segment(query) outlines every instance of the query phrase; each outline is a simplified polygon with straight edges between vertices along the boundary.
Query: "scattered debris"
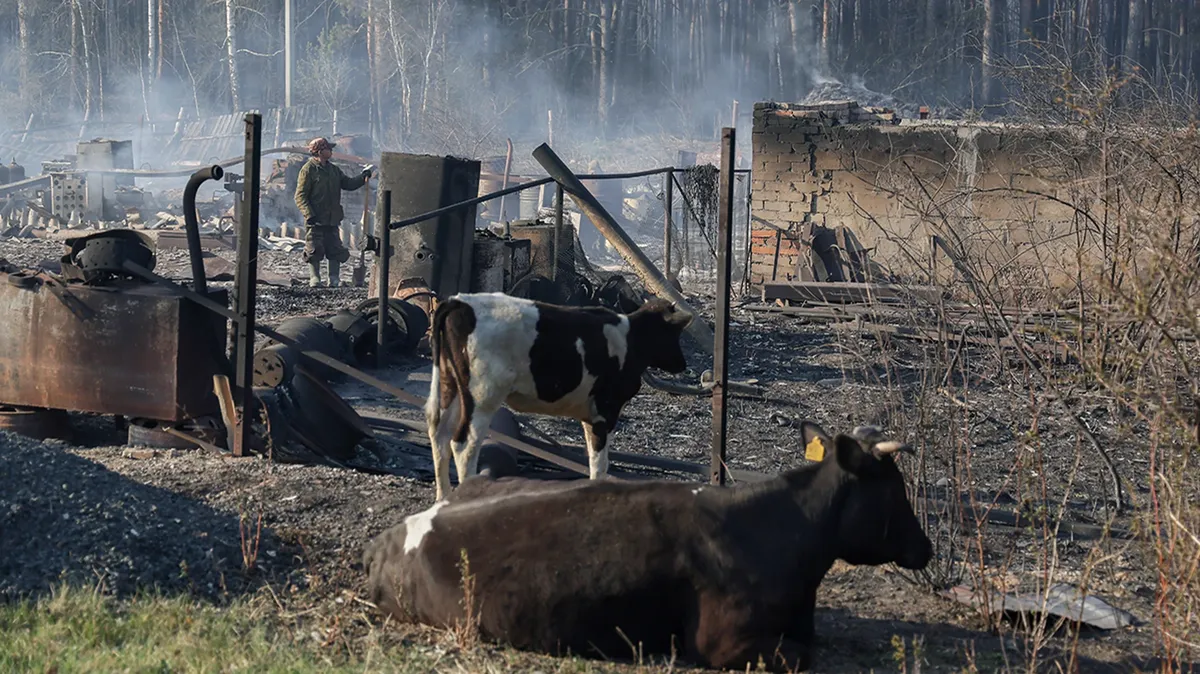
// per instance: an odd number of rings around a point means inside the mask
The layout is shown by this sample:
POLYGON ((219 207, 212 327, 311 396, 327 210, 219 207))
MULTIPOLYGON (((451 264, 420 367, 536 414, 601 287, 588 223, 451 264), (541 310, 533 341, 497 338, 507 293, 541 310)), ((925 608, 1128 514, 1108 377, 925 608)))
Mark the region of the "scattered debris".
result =
POLYGON ((1102 630, 1114 630, 1137 624, 1136 618, 1128 612, 1114 607, 1096 596, 1086 596, 1075 586, 1063 583, 1057 583, 1046 590, 1044 596, 1038 593, 1005 593, 997 592, 983 593, 964 585, 955 586, 945 592, 948 597, 960 603, 998 613, 1036 614, 1045 613, 1102 630))

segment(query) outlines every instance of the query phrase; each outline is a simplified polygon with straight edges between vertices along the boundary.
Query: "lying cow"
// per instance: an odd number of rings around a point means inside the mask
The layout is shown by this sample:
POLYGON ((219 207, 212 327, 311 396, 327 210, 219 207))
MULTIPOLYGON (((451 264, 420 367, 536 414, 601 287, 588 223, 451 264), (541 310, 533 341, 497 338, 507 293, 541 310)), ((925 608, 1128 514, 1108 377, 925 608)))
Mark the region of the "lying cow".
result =
POLYGON ((462 623, 465 613, 460 553, 464 554, 472 579, 473 610, 482 638, 531 650, 621 657, 634 645, 647 654, 677 652, 698 665, 720 668, 755 667, 760 657, 773 670, 809 666, 817 588, 836 558, 852 564, 877 565, 894 562, 907 569, 923 569, 931 559, 932 545, 915 516, 893 455, 908 448, 896 442, 883 442, 874 428, 831 439, 818 425, 802 424, 805 445, 818 437, 826 449, 824 461, 792 470, 765 482, 721 488, 676 481, 541 481, 518 478, 470 478, 453 496, 389 529, 370 544, 363 557, 371 598, 381 611, 400 620, 447 627, 462 623))
POLYGON ((477 473, 478 450, 494 414, 504 404, 515 411, 573 418, 582 422, 587 445, 591 480, 606 475, 608 466, 607 436, 616 425, 624 405, 639 392, 644 371, 650 366, 675 374, 687 368, 679 337, 693 318, 666 300, 652 299, 628 315, 600 307, 565 307, 536 302, 499 293, 457 294, 438 306, 432 321, 431 348, 433 363, 430 391, 425 410, 435 469, 436 500, 443 500, 450 491, 448 446, 452 450, 460 482, 477 473))

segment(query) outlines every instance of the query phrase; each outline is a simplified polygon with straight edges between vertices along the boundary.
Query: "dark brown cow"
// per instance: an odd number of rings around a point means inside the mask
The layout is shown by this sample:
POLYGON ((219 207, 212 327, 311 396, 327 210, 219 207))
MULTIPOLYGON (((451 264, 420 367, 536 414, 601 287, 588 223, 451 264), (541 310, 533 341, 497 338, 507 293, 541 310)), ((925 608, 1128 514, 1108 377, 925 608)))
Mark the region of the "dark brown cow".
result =
POLYGON ((677 652, 699 666, 742 669, 763 659, 774 670, 809 667, 816 589, 835 560, 872 565, 894 562, 911 570, 927 566, 932 546, 913 512, 893 453, 908 447, 882 440, 878 430, 861 428, 832 440, 818 425, 803 424, 805 444, 817 437, 827 450, 824 461, 795 469, 764 482, 721 488, 674 481, 604 481, 546 482, 517 478, 467 480, 451 498, 409 518, 379 536, 364 553, 371 597, 382 612, 402 620, 449 627, 465 619, 460 554, 465 554, 473 584, 473 598, 482 638, 525 649, 616 657, 628 655, 632 643, 647 654, 677 652))
POLYGON ((438 307, 432 320, 431 345, 433 364, 430 391, 425 410, 435 469, 436 500, 443 500, 450 491, 449 460, 452 450, 460 482, 477 473, 478 450, 493 416, 503 404, 516 411, 577 419, 583 423, 592 480, 606 475, 608 463, 607 436, 617 425, 623 406, 639 392, 644 371, 650 366, 675 374, 687 368, 679 338, 693 318, 664 299, 652 299, 628 315, 600 307, 565 307, 541 303, 500 293, 456 294, 438 307))

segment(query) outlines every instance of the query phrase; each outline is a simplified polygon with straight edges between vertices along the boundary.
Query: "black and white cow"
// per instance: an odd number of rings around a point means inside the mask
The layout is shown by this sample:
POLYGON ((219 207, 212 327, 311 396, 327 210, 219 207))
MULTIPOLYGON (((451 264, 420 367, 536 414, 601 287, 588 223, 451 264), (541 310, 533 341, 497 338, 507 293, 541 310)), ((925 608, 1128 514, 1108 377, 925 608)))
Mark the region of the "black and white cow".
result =
POLYGON ((425 410, 435 467, 436 497, 440 501, 450 492, 448 447, 452 450, 460 482, 477 473, 478 449, 497 410, 504 404, 514 411, 578 419, 583 425, 589 457, 590 478, 596 480, 608 473, 607 435, 615 428, 624 405, 639 392, 644 371, 651 366, 672 373, 682 372, 687 364, 679 339, 694 317, 662 299, 652 299, 627 315, 601 307, 566 307, 537 302, 500 293, 457 294, 438 306, 431 325, 432 378, 425 410))
POLYGON ((810 666, 817 589, 835 560, 864 565, 895 563, 907 569, 923 569, 932 557, 932 544, 914 513, 894 456, 908 446, 884 439, 877 429, 863 428, 832 438, 815 423, 801 424, 805 445, 818 438, 825 448, 825 460, 786 472, 768 481, 723 488, 678 481, 547 481, 522 478, 468 478, 450 497, 386 530, 365 549, 363 560, 371 600, 385 616, 447 628, 463 623, 470 609, 483 639, 542 652, 617 657, 630 653, 630 643, 650 654, 678 653, 699 666, 739 669, 756 666, 760 656, 773 671, 810 666), (470 606, 465 605, 463 556, 471 574, 470 606))

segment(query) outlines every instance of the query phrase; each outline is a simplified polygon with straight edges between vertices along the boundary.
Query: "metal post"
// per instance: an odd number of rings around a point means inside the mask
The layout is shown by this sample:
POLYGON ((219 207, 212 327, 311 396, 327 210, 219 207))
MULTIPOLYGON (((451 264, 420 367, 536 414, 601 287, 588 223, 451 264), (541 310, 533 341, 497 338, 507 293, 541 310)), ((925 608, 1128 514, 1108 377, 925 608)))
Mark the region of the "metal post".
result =
POLYGON ((560 280, 559 268, 563 265, 562 252, 565 245, 564 238, 564 204, 565 192, 561 183, 556 183, 555 201, 554 230, 552 238, 553 259, 552 274, 552 280, 560 280))
POLYGON ((245 117, 245 164, 241 200, 242 204, 238 248, 237 272, 235 281, 237 300, 236 306, 238 317, 235 327, 236 366, 235 383, 241 399, 242 417, 232 450, 235 456, 247 455, 251 437, 251 418, 254 402, 252 385, 253 371, 253 352, 255 333, 255 304, 257 280, 258 230, 261 169, 261 144, 262 118, 260 113, 247 113, 245 117))
POLYGON ((672 272, 671 263, 672 230, 673 204, 673 169, 670 169, 665 175, 665 215, 664 238, 664 275, 670 280, 672 272))
MULTIPOLYGON (((511 139, 506 139, 507 145, 506 158, 504 172, 501 189, 504 190, 508 188, 513 150, 513 145, 511 139)), ((501 195, 498 208, 501 222, 508 221, 505 209, 505 195, 501 195)))
POLYGON ((378 305, 376 363, 378 368, 383 369, 386 360, 385 345, 385 330, 390 310, 389 274, 391 246, 390 224, 391 190, 380 190, 377 195, 376 214, 376 234, 379 248, 377 258, 378 265, 376 270, 378 305))
POLYGON ((284 0, 284 72, 285 78, 284 89, 285 107, 292 107, 292 85, 294 61, 293 42, 293 25, 292 12, 293 0, 284 0))
POLYGON ((730 259, 732 252, 732 232, 733 206, 735 129, 731 127, 722 128, 717 245, 717 301, 715 319, 712 403, 713 409, 713 442, 711 452, 711 480, 713 484, 724 485, 726 476, 725 463, 726 454, 727 422, 726 391, 728 384, 727 362, 728 356, 728 329, 731 287, 730 259))

